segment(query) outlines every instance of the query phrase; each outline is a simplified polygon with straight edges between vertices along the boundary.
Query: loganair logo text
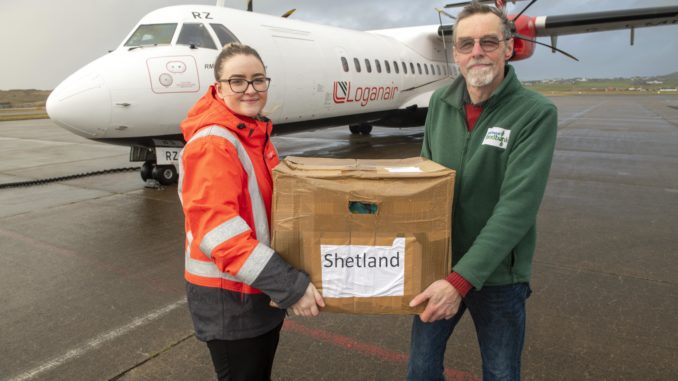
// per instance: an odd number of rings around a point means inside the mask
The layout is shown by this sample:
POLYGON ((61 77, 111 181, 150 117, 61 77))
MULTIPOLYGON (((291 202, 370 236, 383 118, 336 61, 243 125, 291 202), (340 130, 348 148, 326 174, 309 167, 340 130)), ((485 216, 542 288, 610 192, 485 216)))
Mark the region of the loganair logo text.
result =
POLYGON ((333 94, 334 103, 346 103, 357 102, 363 107, 372 101, 380 101, 393 99, 398 91, 398 87, 392 86, 382 87, 370 86, 351 88, 351 81, 334 81, 333 94))

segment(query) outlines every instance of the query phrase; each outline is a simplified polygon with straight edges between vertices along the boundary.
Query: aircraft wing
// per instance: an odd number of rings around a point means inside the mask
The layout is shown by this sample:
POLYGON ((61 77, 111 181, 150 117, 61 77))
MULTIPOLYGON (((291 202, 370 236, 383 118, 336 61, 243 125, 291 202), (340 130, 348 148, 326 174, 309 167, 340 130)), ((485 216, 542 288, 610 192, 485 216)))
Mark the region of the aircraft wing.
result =
POLYGON ((658 7, 586 13, 550 16, 540 16, 535 19, 536 36, 554 36, 605 31, 669 25, 678 25, 678 6, 667 6, 665 7, 658 7))

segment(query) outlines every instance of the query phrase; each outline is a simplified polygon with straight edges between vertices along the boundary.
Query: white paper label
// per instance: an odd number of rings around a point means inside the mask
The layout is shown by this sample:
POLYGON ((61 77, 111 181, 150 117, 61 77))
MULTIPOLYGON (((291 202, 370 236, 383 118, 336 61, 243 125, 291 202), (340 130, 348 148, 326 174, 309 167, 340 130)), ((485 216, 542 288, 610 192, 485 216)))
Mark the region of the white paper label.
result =
POLYGON ((506 149, 509 140, 510 134, 510 130, 497 127, 491 127, 487 132, 482 144, 484 145, 488 145, 504 149, 506 149))
POLYGON ((392 246, 337 245, 320 245, 323 296, 336 298, 353 297, 402 296, 404 292, 405 244, 405 238, 400 237, 394 239, 392 246))
POLYGON ((424 172, 418 167, 385 167, 385 168, 388 172, 395 173, 417 173, 424 172))

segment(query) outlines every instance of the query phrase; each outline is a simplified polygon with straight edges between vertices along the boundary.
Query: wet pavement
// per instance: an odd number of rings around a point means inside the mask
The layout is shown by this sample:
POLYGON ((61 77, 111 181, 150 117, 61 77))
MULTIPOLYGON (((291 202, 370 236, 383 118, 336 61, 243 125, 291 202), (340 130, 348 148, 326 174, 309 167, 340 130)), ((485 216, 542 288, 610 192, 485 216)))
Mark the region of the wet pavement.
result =
MULTIPOLYGON (((557 148, 548 188, 539 216, 539 238, 528 307, 528 327, 523 362, 523 380, 678 380, 678 233, 678 96, 582 96, 553 98, 559 109, 559 131, 557 148)), ((174 185, 161 190, 145 188, 138 173, 130 171, 82 178, 29 187, 0 189, 0 380, 214 380, 208 349, 194 338, 185 303, 183 283, 183 218, 174 185)), ((405 378, 411 317, 405 316, 359 316, 328 313, 314 319, 290 318, 285 325, 274 367, 273 380, 392 380, 405 378)), ((0 184, 130 166, 127 148, 96 143, 72 135, 47 120, 0 122, 0 184)), ((423 128, 391 129, 375 128, 371 136, 351 135, 346 126, 274 137, 280 155, 380 158, 417 157, 423 134, 423 128)), ((445 364, 448 380, 480 380, 480 360, 472 322, 467 315, 449 342, 445 364)))

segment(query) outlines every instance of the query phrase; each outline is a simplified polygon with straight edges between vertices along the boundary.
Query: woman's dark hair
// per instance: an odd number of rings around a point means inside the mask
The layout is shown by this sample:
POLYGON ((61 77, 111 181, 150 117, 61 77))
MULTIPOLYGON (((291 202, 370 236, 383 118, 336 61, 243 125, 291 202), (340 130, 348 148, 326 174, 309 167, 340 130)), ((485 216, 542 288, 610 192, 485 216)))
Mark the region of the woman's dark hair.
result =
POLYGON ((238 43, 230 43, 225 45, 219 54, 215 62, 214 69, 215 78, 218 82, 221 78, 221 69, 223 62, 229 59, 234 56, 239 55, 250 55, 255 57, 263 64, 261 65, 265 67, 264 63, 260 56, 256 50, 249 46, 238 43))

